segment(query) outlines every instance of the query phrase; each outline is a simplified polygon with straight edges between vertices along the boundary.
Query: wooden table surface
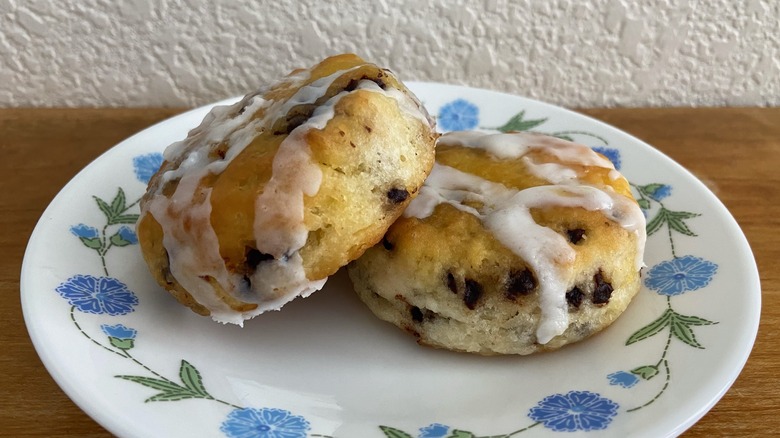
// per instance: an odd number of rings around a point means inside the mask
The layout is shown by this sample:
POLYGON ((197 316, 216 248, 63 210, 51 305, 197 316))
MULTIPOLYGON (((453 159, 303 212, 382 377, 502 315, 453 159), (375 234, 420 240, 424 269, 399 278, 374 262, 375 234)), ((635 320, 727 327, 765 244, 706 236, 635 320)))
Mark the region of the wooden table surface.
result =
MULTIPOLYGON (((630 133, 660 149, 701 178, 726 205, 744 230, 756 257, 761 278, 763 306, 760 329, 752 354, 739 378, 719 403, 683 436, 690 437, 729 436, 770 436, 780 428, 780 255, 780 109, 593 109, 581 111, 630 133)), ((19 289, 19 276, 24 251, 31 232, 44 209, 63 185, 99 154, 135 132, 180 111, 175 109, 0 109, 0 246, 4 253, 0 260, 0 389, 0 436, 60 436, 101 437, 110 435, 72 403, 46 372, 29 339, 22 317, 19 289)))

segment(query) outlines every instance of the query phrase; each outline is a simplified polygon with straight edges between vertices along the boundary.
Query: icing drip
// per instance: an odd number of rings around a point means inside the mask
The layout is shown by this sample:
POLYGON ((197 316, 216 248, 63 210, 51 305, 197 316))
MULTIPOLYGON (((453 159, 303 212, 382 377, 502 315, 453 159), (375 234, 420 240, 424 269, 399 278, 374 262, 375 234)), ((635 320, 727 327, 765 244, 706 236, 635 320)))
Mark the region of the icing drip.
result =
POLYGON ((534 271, 539 281, 539 300, 541 318, 536 334, 538 342, 545 344, 568 328, 568 307, 564 294, 573 281, 572 267, 576 254, 564 237, 554 231, 534 222, 530 209, 558 206, 582 208, 591 211, 598 211, 637 236, 637 269, 641 268, 645 242, 645 219, 638 206, 629 199, 608 188, 603 189, 583 184, 578 178, 575 170, 563 165, 553 163, 535 164, 523 156, 531 149, 551 147, 556 157, 571 163, 598 163, 607 168, 612 165, 586 147, 567 142, 548 141, 543 137, 525 134, 510 134, 488 135, 471 132, 444 134, 441 140, 444 144, 483 148, 496 157, 519 158, 538 176, 543 176, 553 184, 517 190, 441 164, 436 164, 417 197, 411 203, 403 215, 422 219, 431 215, 438 204, 447 203, 460 210, 478 217, 484 225, 502 244, 527 262, 534 271), (465 204, 479 203, 479 209, 465 204))
MULTIPOLYGON (((283 101, 267 101, 260 96, 264 90, 251 94, 232 106, 215 107, 189 135, 187 139, 169 146, 163 156, 171 163, 182 157, 178 166, 162 174, 162 181, 148 203, 143 214, 151 214, 163 229, 163 244, 169 255, 170 272, 198 303, 209 309, 214 320, 242 325, 244 320, 268 310, 277 309, 298 295, 305 297, 324 286, 326 279, 311 281, 305 275, 302 259, 298 251, 308 239, 308 231, 304 225, 304 196, 314 196, 319 190, 322 174, 317 164, 313 162, 305 136, 311 129, 323 129, 334 114, 334 106, 347 92, 340 93, 315 109, 310 119, 293 130, 282 142, 273 161, 272 176, 261 195, 256 201, 254 231, 258 250, 275 258, 259 264, 252 276, 252 290, 248 288, 242 276, 228 272, 219 250, 219 242, 211 223, 210 187, 200 187, 200 181, 209 175, 221 173, 252 141, 258 133, 270 127, 297 105, 313 104, 323 97, 337 78, 359 67, 336 72, 303 86, 310 72, 299 72, 284 79, 280 84, 301 86, 294 95, 283 101), (241 313, 232 309, 226 302, 234 299, 259 304, 255 310, 241 313), (167 199, 161 192, 166 182, 179 180, 175 192, 167 199), (223 159, 209 155, 211 147, 223 144, 228 145, 223 159)), ((371 81, 362 80, 356 89, 381 93, 396 100, 401 111, 428 124, 428 120, 412 98, 398 90, 384 91, 371 81)))
MULTIPOLYGON (((315 196, 321 183, 322 173, 318 165, 311 160, 311 152, 305 138, 306 133, 312 129, 322 130, 334 115, 335 106, 341 98, 350 93, 344 90, 317 108, 306 123, 293 130, 281 144, 274 159, 272 176, 255 203, 255 215, 254 232, 259 252, 272 255, 274 260, 261 263, 252 277, 254 288, 252 294, 269 297, 293 297, 297 295, 307 296, 324 285, 324 278, 316 289, 306 278, 299 251, 307 242, 308 232, 304 224, 304 196, 315 196)), ((397 100, 400 109, 412 117, 427 123, 418 108, 414 114, 407 95, 397 90, 395 94, 387 93, 371 80, 361 80, 355 89, 380 93, 397 100)))
POLYGON ((191 132, 188 139, 174 144, 165 150, 165 156, 168 161, 178 154, 187 153, 186 157, 175 170, 169 170, 162 175, 164 183, 176 179, 180 180, 169 200, 160 193, 163 183, 159 186, 157 193, 150 201, 144 214, 151 214, 163 228, 163 244, 168 253, 170 273, 192 296, 196 301, 210 310, 214 320, 240 324, 244 319, 215 294, 208 278, 215 282, 224 290, 230 290, 239 279, 229 274, 219 253, 219 241, 210 223, 211 207, 210 198, 211 188, 199 188, 200 181, 210 173, 220 173, 228 163, 221 161, 212 161, 208 154, 210 145, 216 144, 227 138, 235 146, 229 150, 225 162, 249 144, 253 138, 254 124, 250 122, 252 114, 267 103, 257 96, 252 98, 243 114, 231 119, 230 114, 235 113, 243 101, 231 107, 217 107, 209 113, 200 126, 191 132))
POLYGON ((293 130, 281 144, 273 160, 272 176, 255 202, 254 233, 258 250, 263 253, 272 255, 274 259, 260 264, 252 277, 253 290, 248 300, 255 296, 272 297, 270 308, 277 307, 298 295, 306 296, 324 287, 326 278, 313 283, 306 278, 301 257, 298 252, 305 244, 308 237, 308 231, 304 223, 304 196, 313 196, 318 192, 322 178, 322 173, 318 165, 311 160, 311 152, 304 136, 310 129, 322 129, 333 116, 336 103, 347 93, 343 91, 318 108, 307 122, 293 130))

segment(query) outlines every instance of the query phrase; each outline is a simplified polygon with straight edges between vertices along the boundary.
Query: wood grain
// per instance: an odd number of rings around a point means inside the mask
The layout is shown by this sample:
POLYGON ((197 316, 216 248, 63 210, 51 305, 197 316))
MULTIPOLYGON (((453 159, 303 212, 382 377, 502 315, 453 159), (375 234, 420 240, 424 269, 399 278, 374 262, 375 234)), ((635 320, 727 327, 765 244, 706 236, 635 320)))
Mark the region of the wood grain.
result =
MULTIPOLYGON (((681 109, 589 109, 582 112, 622 129, 653 145, 693 172, 715 192, 733 214, 745 232, 757 259, 763 290, 762 322, 753 352, 744 370, 731 389, 713 409, 683 436, 690 437, 771 435, 780 428, 780 383, 777 377, 780 373, 780 222, 780 108, 766 109, 753 108, 681 109)), ((31 344, 23 322, 19 294, 19 275, 25 246, 37 219, 60 188, 87 164, 113 145, 132 134, 181 110, 175 109, 0 109, 0 246, 4 250, 0 262, 0 343, 3 353, 0 357, 0 436, 48 436, 106 437, 110 435, 86 415, 58 388, 41 363, 31 344)))

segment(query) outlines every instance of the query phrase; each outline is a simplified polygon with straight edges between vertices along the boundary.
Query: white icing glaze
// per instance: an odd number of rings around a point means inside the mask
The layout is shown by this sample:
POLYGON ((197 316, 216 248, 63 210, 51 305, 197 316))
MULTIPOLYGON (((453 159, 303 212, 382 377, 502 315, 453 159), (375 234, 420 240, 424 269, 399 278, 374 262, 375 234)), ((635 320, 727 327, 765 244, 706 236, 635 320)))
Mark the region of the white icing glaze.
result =
MULTIPOLYGON (((252 94, 232 106, 214 108, 199 126, 191 131, 187 139, 172 145, 164 151, 166 160, 171 161, 184 157, 178 167, 162 174, 163 183, 178 179, 180 183, 169 199, 159 193, 164 184, 158 184, 158 191, 147 204, 143 214, 152 214, 163 229, 163 244, 169 254, 170 272, 198 303, 209 309, 214 320, 242 325, 243 321, 265 311, 276 309, 297 296, 306 296, 323 287, 327 279, 309 280, 305 275, 302 259, 298 251, 307 241, 308 231, 303 224, 304 196, 313 196, 318 192, 322 176, 319 166, 312 161, 305 134, 312 129, 323 129, 334 114, 334 106, 347 92, 340 93, 318 107, 307 122, 295 128, 281 144, 273 160, 272 176, 261 195, 256 201, 254 231, 258 250, 275 258, 260 264, 251 279, 251 290, 241 276, 229 273, 220 254, 218 238, 210 223, 211 207, 210 200, 211 188, 199 187, 201 180, 210 174, 219 174, 248 146, 257 134, 270 127, 297 105, 315 103, 322 97, 337 78, 359 67, 334 73, 301 86, 310 76, 306 71, 286 77, 281 83, 300 87, 291 98, 281 101, 267 101, 260 97, 264 90, 252 94), (227 295, 259 306, 255 310, 242 313, 232 310, 216 293, 206 277, 211 277, 227 295), (227 146, 225 159, 209 157, 210 148, 224 142, 227 146)), ((359 82, 357 89, 381 93, 397 101, 402 112, 427 124, 428 119, 412 98, 397 89, 387 93, 370 80, 359 82)))
POLYGON ((579 180, 576 170, 561 164, 537 164, 524 156, 530 149, 551 147, 556 157, 573 164, 598 163, 607 168, 613 166, 586 147, 563 141, 549 141, 537 135, 519 134, 487 135, 483 133, 459 132, 445 135, 440 139, 444 144, 483 148, 496 157, 521 158, 534 174, 547 180, 553 184, 516 190, 437 163, 418 195, 403 214, 408 217, 424 218, 432 214, 438 204, 447 203, 462 211, 477 216, 503 245, 525 260, 536 274, 540 288, 539 299, 541 318, 536 334, 538 342, 545 344, 568 328, 568 306, 564 296, 572 282, 574 273, 571 268, 577 254, 564 237, 550 229, 535 223, 529 209, 554 206, 577 207, 592 211, 599 211, 637 236, 637 269, 641 269, 645 242, 645 219, 636 203, 608 188, 585 185, 579 180), (479 209, 466 205, 467 201, 481 204, 479 209))
POLYGON ((578 175, 576 170, 568 166, 557 163, 536 163, 528 157, 522 157, 522 159, 530 173, 537 177, 547 181, 553 184, 569 184, 578 179, 578 175))
POLYGON ((565 164, 600 167, 614 170, 614 165, 607 159, 595 153, 587 146, 540 134, 524 132, 512 133, 497 133, 481 131, 457 131, 444 134, 439 140, 440 145, 458 146, 483 149, 498 159, 514 159, 522 157, 532 150, 543 150, 557 158, 565 164))
POLYGON ((253 137, 254 129, 250 120, 254 112, 263 107, 267 102, 257 96, 250 100, 244 113, 231 119, 230 114, 237 112, 243 101, 228 107, 217 107, 209 113, 199 127, 192 131, 186 140, 171 145, 165 152, 166 159, 170 159, 179 154, 187 154, 185 158, 176 169, 165 172, 162 176, 164 182, 179 178, 178 186, 169 199, 159 193, 152 197, 143 214, 151 214, 163 228, 163 244, 168 253, 170 273, 192 296, 199 303, 210 310, 213 320, 241 324, 244 318, 215 295, 212 285, 203 278, 212 277, 224 291, 230 291, 240 279, 229 274, 220 255, 218 238, 210 223, 211 207, 210 198, 211 188, 199 188, 200 181, 210 173, 220 173, 226 165, 222 160, 213 161, 208 155, 209 146, 226 139, 233 142, 231 158, 237 154, 236 150, 245 148, 253 137))
MULTIPOLYGON (((272 176, 255 203, 255 215, 254 232, 259 252, 272 255, 274 259, 260 264, 252 277, 253 294, 266 297, 276 297, 306 295, 322 287, 325 281, 315 289, 306 279, 299 251, 305 244, 308 237, 308 231, 304 224, 304 196, 315 196, 321 183, 322 173, 318 165, 311 160, 311 152, 304 136, 312 129, 322 130, 334 115, 335 106, 341 98, 350 93, 345 91, 331 98, 324 104, 316 108, 310 119, 304 124, 294 129, 281 144, 274 158, 272 176)), ((421 116, 421 111, 412 112, 409 99, 403 92, 387 93, 371 80, 361 80, 355 89, 383 94, 397 101, 400 109, 409 116, 426 123, 426 118, 421 116)))

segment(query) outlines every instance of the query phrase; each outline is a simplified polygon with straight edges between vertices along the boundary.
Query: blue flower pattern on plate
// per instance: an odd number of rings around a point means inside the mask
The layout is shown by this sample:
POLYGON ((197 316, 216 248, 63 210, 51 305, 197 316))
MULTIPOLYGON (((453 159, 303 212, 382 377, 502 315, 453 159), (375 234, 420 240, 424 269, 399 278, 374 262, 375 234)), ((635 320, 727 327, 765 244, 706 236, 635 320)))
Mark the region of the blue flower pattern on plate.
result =
POLYGON ((443 424, 437 423, 433 423, 420 429, 420 431, 418 438, 445 438, 450 428, 443 424))
POLYGON ((117 233, 121 238, 129 244, 134 244, 138 243, 138 239, 136 233, 127 226, 122 226, 117 233))
POLYGON ((132 312, 138 303, 138 299, 133 292, 128 289, 126 285, 114 278, 108 277, 96 277, 88 275, 75 275, 56 287, 56 291, 72 305, 84 313, 116 315, 122 315, 132 312))
POLYGON ((546 427, 555 431, 566 431, 571 432, 579 430, 586 431, 605 429, 616 415, 619 405, 607 398, 602 397, 598 394, 587 391, 571 391, 566 394, 554 394, 545 398, 534 407, 530 409, 528 416, 535 421, 540 422, 546 427))
POLYGON ((234 409, 222 424, 220 430, 230 438, 305 438, 310 428, 309 422, 300 416, 294 415, 288 411, 280 409, 268 408, 257 409, 253 408, 234 409))
POLYGON ((479 110, 477 106, 463 99, 457 99, 441 107, 437 121, 441 129, 447 131, 468 130, 477 127, 479 119, 479 110))
POLYGON ((661 295, 672 296, 679 295, 685 292, 699 289, 705 287, 710 282, 717 271, 717 265, 700 257, 687 255, 682 257, 661 262, 650 269, 644 282, 646 286, 661 295))
POLYGON ((619 150, 614 148, 602 147, 591 147, 594 151, 603 155, 607 157, 614 165, 616 170, 620 170, 621 166, 621 159, 619 150))
POLYGON ((133 158, 133 165, 136 177, 140 181, 147 184, 151 178, 159 169, 163 161, 163 155, 160 153, 151 153, 143 155, 137 156, 133 158))
POLYGON ((82 223, 77 225, 70 227, 70 232, 74 235, 81 238, 89 239, 98 237, 98 230, 94 227, 86 225, 82 223))
POLYGON ((672 188, 670 185, 662 184, 657 187, 652 193, 648 193, 648 196, 657 201, 660 201, 667 197, 671 195, 672 188))
POLYGON ((137 332, 135 329, 126 327, 125 325, 121 324, 114 325, 102 324, 101 327, 102 330, 107 336, 125 340, 130 339, 135 339, 137 332))
POLYGON ((608 380, 610 385, 618 385, 624 388, 630 388, 636 385, 639 381, 639 377, 629 372, 623 371, 618 371, 607 375, 608 380))

